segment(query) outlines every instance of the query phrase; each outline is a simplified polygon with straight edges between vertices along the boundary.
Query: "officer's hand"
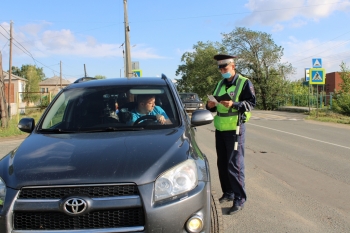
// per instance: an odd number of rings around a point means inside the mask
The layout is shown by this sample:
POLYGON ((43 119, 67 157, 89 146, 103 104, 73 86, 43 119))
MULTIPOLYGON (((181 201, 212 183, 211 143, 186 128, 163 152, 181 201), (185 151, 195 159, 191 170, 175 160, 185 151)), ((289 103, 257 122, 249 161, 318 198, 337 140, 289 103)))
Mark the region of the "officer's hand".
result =
POLYGON ((219 102, 227 108, 231 107, 233 105, 233 101, 231 100, 229 101, 221 101, 219 102))
POLYGON ((212 101, 209 100, 208 103, 208 107, 211 108, 215 107, 216 103, 212 101))

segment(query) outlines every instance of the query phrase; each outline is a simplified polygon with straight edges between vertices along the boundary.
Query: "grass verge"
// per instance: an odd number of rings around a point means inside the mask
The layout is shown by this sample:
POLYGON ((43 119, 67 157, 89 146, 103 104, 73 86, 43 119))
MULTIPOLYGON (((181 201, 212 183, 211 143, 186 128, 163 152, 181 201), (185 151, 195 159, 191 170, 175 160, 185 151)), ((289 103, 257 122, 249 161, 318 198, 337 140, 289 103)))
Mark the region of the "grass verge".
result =
POLYGON ((20 135, 27 134, 19 130, 17 126, 19 120, 25 117, 30 117, 35 119, 35 122, 38 122, 43 112, 44 111, 27 111, 27 113, 26 114, 22 114, 17 117, 16 115, 11 118, 9 122, 9 124, 7 128, 4 128, 0 127, 0 138, 3 137, 7 137, 16 136, 20 135))
POLYGON ((312 120, 324 122, 330 122, 344 124, 350 124, 350 116, 343 115, 338 113, 336 113, 330 110, 326 110, 321 109, 317 110, 314 110, 310 112, 309 116, 307 116, 308 121, 309 120, 312 120))

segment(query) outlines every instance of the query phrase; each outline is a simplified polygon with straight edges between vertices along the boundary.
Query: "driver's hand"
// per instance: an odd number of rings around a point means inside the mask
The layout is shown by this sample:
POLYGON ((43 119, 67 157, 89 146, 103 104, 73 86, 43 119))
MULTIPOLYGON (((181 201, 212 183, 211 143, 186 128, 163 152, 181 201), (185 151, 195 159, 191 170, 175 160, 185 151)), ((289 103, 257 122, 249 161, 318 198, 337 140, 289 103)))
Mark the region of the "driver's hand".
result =
POLYGON ((165 125, 166 120, 164 116, 160 114, 157 114, 156 117, 158 122, 163 125, 164 123, 165 125))

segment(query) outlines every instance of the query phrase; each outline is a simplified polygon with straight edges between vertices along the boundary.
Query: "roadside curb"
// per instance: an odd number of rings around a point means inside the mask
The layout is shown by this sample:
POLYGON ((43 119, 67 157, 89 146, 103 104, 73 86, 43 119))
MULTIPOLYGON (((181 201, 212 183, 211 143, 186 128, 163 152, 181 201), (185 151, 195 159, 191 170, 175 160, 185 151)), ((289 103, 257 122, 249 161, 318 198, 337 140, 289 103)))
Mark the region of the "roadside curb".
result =
MULTIPOLYGON (((278 107, 277 110, 280 111, 298 112, 309 112, 309 107, 304 107, 288 106, 280 106, 282 107, 278 107)), ((314 110, 316 108, 310 108, 310 110, 314 110)))

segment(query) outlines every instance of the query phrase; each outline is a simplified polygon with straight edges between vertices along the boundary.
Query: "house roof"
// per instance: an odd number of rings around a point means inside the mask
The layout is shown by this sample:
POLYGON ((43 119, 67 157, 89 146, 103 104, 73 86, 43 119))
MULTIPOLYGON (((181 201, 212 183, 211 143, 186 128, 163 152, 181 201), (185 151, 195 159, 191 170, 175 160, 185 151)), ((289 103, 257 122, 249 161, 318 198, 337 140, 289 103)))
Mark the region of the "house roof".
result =
MULTIPOLYGON (((55 76, 51 78, 48 78, 44 80, 39 83, 39 86, 56 86, 60 85, 60 77, 56 76, 55 76)), ((68 80, 64 79, 62 79, 62 85, 66 85, 65 86, 70 84, 72 83, 68 80)))
MULTIPOLYGON (((13 74, 11 74, 11 80, 19 80, 27 82, 28 80, 13 74)), ((9 73, 5 71, 3 71, 4 81, 8 82, 9 80, 9 73)))

